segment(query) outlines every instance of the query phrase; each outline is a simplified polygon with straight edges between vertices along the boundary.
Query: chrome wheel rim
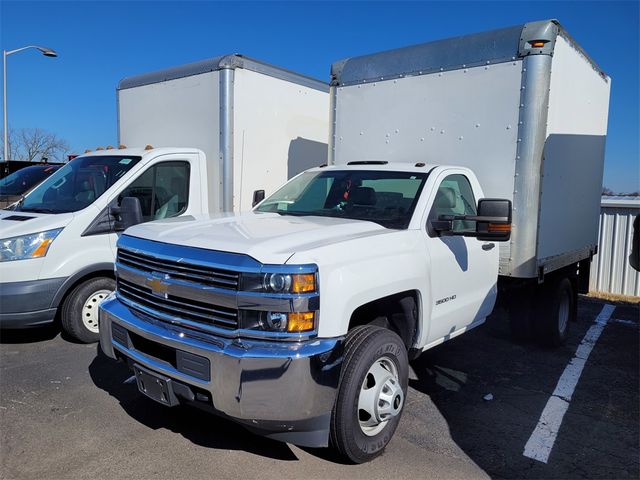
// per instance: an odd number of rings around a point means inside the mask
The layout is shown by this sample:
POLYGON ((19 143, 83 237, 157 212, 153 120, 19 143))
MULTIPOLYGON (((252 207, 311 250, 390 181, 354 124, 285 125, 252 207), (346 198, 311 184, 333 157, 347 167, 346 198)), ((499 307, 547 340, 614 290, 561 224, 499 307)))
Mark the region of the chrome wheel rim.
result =
POLYGON ((108 296, 111 292, 108 290, 99 290, 91 295, 86 301, 82 309, 82 322, 86 329, 94 333, 98 333, 99 328, 98 317, 98 307, 102 300, 108 296))
POLYGON ((368 436, 375 436, 384 429, 392 418, 400 414, 404 400, 404 394, 399 381, 397 368, 394 362, 389 358, 385 356, 376 360, 369 369, 362 383, 358 400, 358 418, 360 427, 363 433, 368 436))
POLYGON ((559 305, 558 314, 558 328, 560 334, 564 334, 568 324, 570 308, 570 301, 569 296, 565 294, 562 298, 559 305))

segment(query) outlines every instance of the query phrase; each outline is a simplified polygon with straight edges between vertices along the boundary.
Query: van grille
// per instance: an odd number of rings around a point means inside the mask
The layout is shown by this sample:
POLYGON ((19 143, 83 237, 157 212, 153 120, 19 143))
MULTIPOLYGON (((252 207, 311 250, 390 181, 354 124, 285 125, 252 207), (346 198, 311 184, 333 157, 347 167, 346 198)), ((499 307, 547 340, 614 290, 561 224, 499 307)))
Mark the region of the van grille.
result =
POLYGON ((238 310, 170 295, 165 298, 154 294, 149 288, 118 278, 117 283, 118 294, 133 308, 139 306, 173 317, 177 320, 184 319, 208 325, 231 329, 238 329, 238 310))
POLYGON ((225 289, 238 290, 239 278, 239 273, 235 272, 197 265, 192 263, 173 260, 162 258, 162 259, 136 252, 119 248, 117 261, 123 265, 128 266, 141 271, 152 273, 168 274, 171 278, 183 280, 209 286, 225 289))

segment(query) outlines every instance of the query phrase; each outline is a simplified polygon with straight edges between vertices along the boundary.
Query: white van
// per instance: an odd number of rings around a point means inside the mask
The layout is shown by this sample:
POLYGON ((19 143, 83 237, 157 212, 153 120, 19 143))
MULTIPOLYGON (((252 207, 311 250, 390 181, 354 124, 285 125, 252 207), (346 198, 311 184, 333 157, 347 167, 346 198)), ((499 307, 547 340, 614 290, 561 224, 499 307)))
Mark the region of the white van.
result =
POLYGON ((329 108, 328 84, 237 55, 229 55, 163 71, 124 79, 118 87, 118 114, 119 139, 134 145, 152 144, 156 147, 106 149, 88 153, 71 161, 8 210, 0 210, 0 328, 20 328, 50 323, 59 315, 63 328, 76 339, 85 342, 98 341, 97 305, 114 287, 113 266, 117 236, 128 224, 173 217, 246 210, 266 192, 271 193, 289 178, 310 167, 326 162, 329 108), (128 197, 138 199, 134 204, 122 201, 128 197), (190 148, 175 147, 185 144, 190 148))

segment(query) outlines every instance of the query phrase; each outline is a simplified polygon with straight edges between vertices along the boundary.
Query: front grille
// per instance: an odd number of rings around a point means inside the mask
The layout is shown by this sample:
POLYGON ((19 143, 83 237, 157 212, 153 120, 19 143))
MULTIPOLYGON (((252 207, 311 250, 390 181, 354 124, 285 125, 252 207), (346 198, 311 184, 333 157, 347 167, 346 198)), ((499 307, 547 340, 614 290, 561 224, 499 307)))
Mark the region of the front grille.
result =
POLYGON ((142 271, 151 273, 154 272, 162 274, 167 274, 172 278, 194 282, 204 285, 225 289, 237 290, 239 282, 239 273, 235 272, 198 265, 192 263, 173 260, 162 258, 162 259, 136 252, 120 248, 118 251, 118 256, 117 261, 123 265, 142 271))
POLYGON ((214 305, 209 303, 187 299, 171 295, 164 297, 154 295, 150 289, 143 286, 132 283, 121 278, 117 279, 117 289, 119 294, 124 300, 128 300, 133 308, 140 306, 178 319, 184 319, 200 323, 230 329, 238 329, 238 310, 214 305))

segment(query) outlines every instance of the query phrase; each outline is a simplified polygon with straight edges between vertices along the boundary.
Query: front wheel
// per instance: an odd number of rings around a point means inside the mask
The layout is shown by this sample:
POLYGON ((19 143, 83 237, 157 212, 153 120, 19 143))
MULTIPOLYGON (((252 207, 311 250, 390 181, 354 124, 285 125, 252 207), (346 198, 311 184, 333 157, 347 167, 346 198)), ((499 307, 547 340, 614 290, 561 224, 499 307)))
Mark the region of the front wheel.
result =
POLYGON ((408 361, 406 348, 400 337, 390 330, 373 326, 361 326, 354 329, 348 334, 345 346, 344 360, 338 393, 332 414, 331 427, 331 444, 345 458, 355 463, 362 463, 370 460, 381 454, 393 435, 399 422, 406 398, 408 379, 408 361))
POLYGON ((67 297, 62 305, 61 316, 62 325, 64 330, 75 339, 84 343, 91 343, 99 341, 98 324, 98 306, 102 300, 112 292, 115 288, 115 281, 108 277, 96 277, 85 281, 76 286, 67 297))

